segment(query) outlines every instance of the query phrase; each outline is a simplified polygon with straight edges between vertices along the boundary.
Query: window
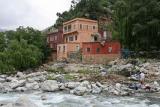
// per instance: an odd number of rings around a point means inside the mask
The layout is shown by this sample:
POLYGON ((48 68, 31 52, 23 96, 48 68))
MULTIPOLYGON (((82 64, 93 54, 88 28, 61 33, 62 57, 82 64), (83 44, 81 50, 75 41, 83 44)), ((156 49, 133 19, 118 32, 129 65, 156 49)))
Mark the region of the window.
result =
POLYGON ((73 27, 74 26, 73 28, 76 29, 76 25, 74 23, 73 27))
POLYGON ((100 52, 100 48, 97 48, 96 51, 98 54, 100 52))
POLYGON ((60 53, 61 48, 60 45, 58 50, 60 53))
POLYGON ((75 40, 77 40, 77 36, 75 36, 75 40))
POLYGON ((68 31, 71 31, 71 25, 68 25, 68 31))
POLYGON ((88 24, 86 29, 88 30, 89 29, 88 24))
POLYGON ((54 41, 54 37, 52 35, 50 38, 50 41, 54 41))
POLYGON ((108 48, 108 52, 111 53, 112 51, 112 47, 110 45, 108 48))
POLYGON ((73 36, 70 36, 69 39, 69 41, 73 41, 73 36))
POLYGON ((82 24, 80 24, 80 28, 82 31, 82 24))
POLYGON ((65 52, 65 46, 63 46, 63 52, 65 52))
POLYGON ((66 42, 68 42, 68 37, 66 37, 66 42))
POLYGON ((90 48, 87 48, 87 52, 90 52, 90 48))
POLYGON ((67 26, 64 27, 64 32, 68 31, 67 30, 67 26))
POLYGON ((94 41, 98 41, 98 37, 96 36, 94 36, 94 41))
POLYGON ((53 48, 53 46, 54 45, 50 44, 50 48, 53 48))
POLYGON ((56 35, 54 39, 57 40, 57 36, 56 35))
POLYGON ((95 28, 97 27, 93 26, 93 30, 97 29, 95 28))
POLYGON ((79 52, 80 48, 77 44, 76 49, 77 52, 78 50, 79 52))

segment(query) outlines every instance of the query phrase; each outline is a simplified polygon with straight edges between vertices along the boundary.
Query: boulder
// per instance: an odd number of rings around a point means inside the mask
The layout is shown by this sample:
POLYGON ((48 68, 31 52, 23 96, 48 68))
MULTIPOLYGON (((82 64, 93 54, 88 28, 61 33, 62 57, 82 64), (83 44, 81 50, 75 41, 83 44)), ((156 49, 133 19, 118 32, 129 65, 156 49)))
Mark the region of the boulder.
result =
POLYGON ((1 78, 0 76, 0 83, 2 83, 6 81, 6 79, 5 78, 1 78))
POLYGON ((17 78, 13 77, 7 77, 6 80, 8 82, 12 82, 17 81, 17 78))
POLYGON ((88 89, 85 87, 79 86, 77 87, 73 90, 70 91, 70 93, 80 96, 83 96, 87 91, 88 93, 88 89))
POLYGON ((71 89, 73 89, 79 86, 80 84, 80 82, 69 82, 65 84, 65 87, 71 89))
POLYGON ((23 72, 17 72, 16 76, 20 78, 24 77, 24 76, 23 72))
POLYGON ((10 83, 10 87, 13 89, 15 89, 15 88, 24 86, 26 81, 24 80, 18 80, 20 81, 15 81, 10 83))
POLYGON ((34 81, 36 82, 30 83, 26 83, 25 86, 28 90, 35 90, 39 89, 39 85, 38 82, 34 81))
POLYGON ((8 104, 5 106, 2 107, 39 107, 31 101, 25 96, 23 96, 21 97, 16 101, 13 103, 8 104))
POLYGON ((115 88, 118 90, 120 90, 122 85, 120 83, 116 83, 115 88))
POLYGON ((52 80, 48 80, 44 81, 41 85, 41 89, 44 91, 51 92, 58 91, 59 90, 59 86, 57 82, 58 81, 52 80))
POLYGON ((38 76, 32 77, 33 80, 39 82, 44 82, 46 80, 46 76, 44 75, 40 75, 38 76))
POLYGON ((59 86, 60 91, 61 90, 65 90, 66 88, 65 84, 64 83, 60 83, 59 86))
POLYGON ((10 83, 6 82, 5 83, 1 83, 0 86, 1 93, 2 92, 6 93, 7 92, 12 92, 14 90, 10 87, 10 83))
POLYGON ((158 82, 156 81, 155 80, 151 86, 154 90, 159 91, 160 91, 160 86, 158 82))
POLYGON ((133 69, 133 65, 131 64, 125 64, 127 65, 123 65, 119 66, 120 71, 124 70, 125 69, 129 70, 130 71, 132 67, 133 69))
POLYGON ((5 106, 11 103, 14 103, 12 101, 4 100, 5 101, 0 101, 0 107, 3 106, 5 106))
POLYGON ((64 83, 67 81, 65 80, 64 76, 59 74, 60 75, 56 75, 55 78, 57 81, 57 82, 64 83))
POLYGON ((93 84, 91 85, 92 87, 92 91, 90 91, 94 94, 98 94, 103 90, 96 85, 97 84, 93 84))
POLYGON ((23 92, 27 90, 27 88, 23 87, 19 87, 15 89, 15 90, 19 92, 23 92))
POLYGON ((91 89, 91 86, 89 82, 88 81, 84 81, 79 85, 82 87, 86 87, 87 89, 91 89))
POLYGON ((104 84, 103 86, 100 82, 96 82, 96 85, 99 87, 104 88, 104 84))
POLYGON ((32 78, 27 78, 27 82, 30 83, 32 83, 36 81, 32 78))

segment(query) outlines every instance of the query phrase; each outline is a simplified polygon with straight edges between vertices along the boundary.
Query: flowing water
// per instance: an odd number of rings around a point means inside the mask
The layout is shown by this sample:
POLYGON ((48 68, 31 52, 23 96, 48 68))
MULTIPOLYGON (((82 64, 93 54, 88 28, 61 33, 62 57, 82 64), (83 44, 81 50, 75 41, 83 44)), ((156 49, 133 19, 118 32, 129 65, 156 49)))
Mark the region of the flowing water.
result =
POLYGON ((0 101, 13 101, 17 100, 20 96, 26 96, 32 101, 40 107, 160 107, 160 97, 153 98, 149 97, 123 97, 107 96, 93 95, 81 96, 77 96, 69 94, 59 93, 45 93, 35 92, 33 93, 14 93, 4 94, 0 94, 0 101), (44 95, 47 97, 47 100, 43 101, 41 100, 41 96, 44 95))

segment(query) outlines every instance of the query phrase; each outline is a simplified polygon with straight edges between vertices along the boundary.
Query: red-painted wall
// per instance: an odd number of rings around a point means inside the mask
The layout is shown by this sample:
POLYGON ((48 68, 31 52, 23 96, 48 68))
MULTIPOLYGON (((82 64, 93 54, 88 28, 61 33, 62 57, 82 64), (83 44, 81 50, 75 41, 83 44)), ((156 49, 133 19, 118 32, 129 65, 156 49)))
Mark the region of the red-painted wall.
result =
POLYGON ((117 41, 110 41, 112 42, 107 42, 103 45, 100 44, 100 42, 91 42, 83 43, 82 46, 82 53, 83 55, 94 54, 119 54, 120 52, 121 46, 119 42, 117 41), (90 48, 90 52, 87 51, 87 48, 90 48), (99 48, 99 52, 97 52, 97 48, 99 48), (111 52, 109 52, 109 48, 111 48, 111 52))

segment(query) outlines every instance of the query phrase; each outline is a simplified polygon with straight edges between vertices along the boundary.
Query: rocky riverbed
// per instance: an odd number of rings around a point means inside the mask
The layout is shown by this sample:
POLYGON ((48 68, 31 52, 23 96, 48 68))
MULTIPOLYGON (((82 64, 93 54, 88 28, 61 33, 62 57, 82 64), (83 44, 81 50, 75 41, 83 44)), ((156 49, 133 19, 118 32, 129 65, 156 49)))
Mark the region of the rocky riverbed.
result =
POLYGON ((99 95, 94 95, 76 96, 71 94, 61 93, 47 93, 38 92, 34 92, 30 93, 14 93, 4 94, 0 94, 0 104, 5 106, 2 107, 160 107, 160 101, 159 103, 160 97, 151 97, 146 95, 146 96, 129 97, 127 96, 123 97, 99 95), (42 101, 41 96, 45 96, 47 100, 43 100, 42 101))
MULTIPOLYGON (((72 64, 56 63, 46 64, 37 69, 24 71, 25 72, 17 72, 17 74, 11 75, 0 75, 0 90, 2 98, 6 96, 11 96, 15 101, 8 103, 6 101, 7 107, 27 107, 31 105, 23 106, 12 106, 17 104, 17 102, 30 102, 29 99, 34 100, 31 93, 33 93, 33 96, 38 97, 41 102, 45 102, 49 100, 52 94, 56 97, 57 96, 65 96, 65 94, 72 97, 85 99, 84 96, 94 96, 98 101, 97 96, 119 96, 115 98, 121 98, 120 96, 129 96, 135 97, 135 96, 147 93, 156 93, 155 95, 159 98, 160 85, 159 87, 160 67, 160 62, 156 60, 150 60, 130 59, 126 60, 122 59, 118 59, 111 62, 106 65, 102 65, 72 64), (138 83, 137 78, 131 74, 137 73, 135 72, 140 71, 144 71, 146 75, 145 84, 151 87, 150 91, 140 88, 136 90, 128 86, 133 83, 138 83), (17 97, 19 97, 19 93, 23 94, 30 93, 29 96, 31 98, 27 98, 28 95, 21 97, 16 101, 17 97), (103 66, 106 70, 106 72, 101 72, 100 68, 103 66), (35 94, 38 90, 41 94, 35 94), (44 96, 43 93, 47 93, 44 96)), ((52 107, 67 107, 65 106, 56 106, 56 105, 52 107)), ((86 99, 88 102, 93 100, 86 99)), ((144 104, 144 107, 148 107, 148 106, 144 104)), ((5 105, 4 102, 0 105, 5 105)), ((105 106, 102 102, 102 107, 105 106)), ((83 107, 89 107, 88 105, 86 106, 83 107)), ((96 106, 90 105, 92 107, 96 106)), ((96 107, 101 107, 100 105, 96 107)), ((64 104, 68 102, 64 102, 64 104)), ((82 107, 84 106, 78 105, 82 107)), ((106 99, 106 97, 103 98, 106 99)), ((158 107, 160 106, 155 106, 158 107)))

